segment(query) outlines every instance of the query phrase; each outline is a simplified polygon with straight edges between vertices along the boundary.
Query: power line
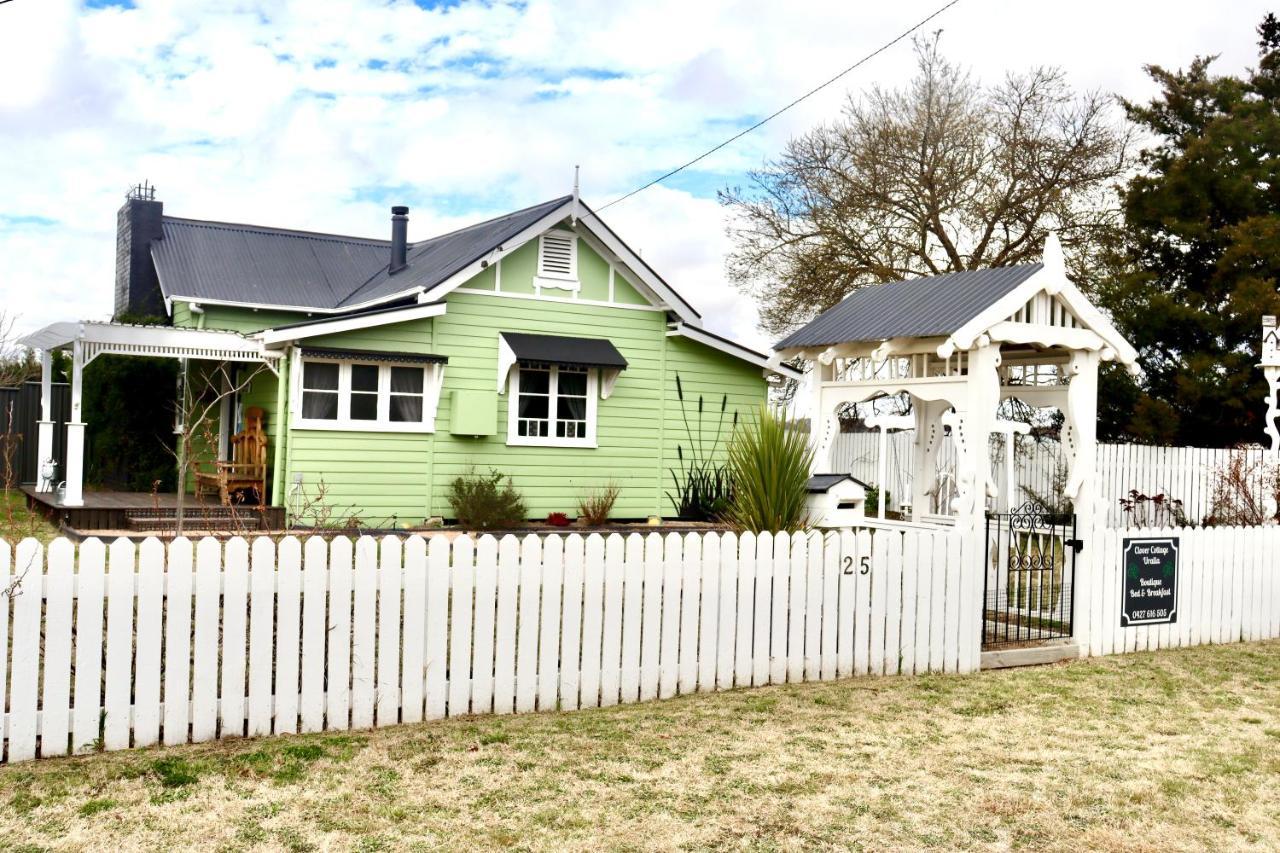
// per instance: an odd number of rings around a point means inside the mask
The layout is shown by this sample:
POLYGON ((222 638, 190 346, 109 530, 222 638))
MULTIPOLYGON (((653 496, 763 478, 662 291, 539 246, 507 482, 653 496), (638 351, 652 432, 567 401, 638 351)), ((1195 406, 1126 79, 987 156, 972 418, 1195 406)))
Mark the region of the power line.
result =
POLYGON ((959 0, 951 0, 891 40, 832 77, 761 120, 687 162, 634 190, 602 206, 598 211, 602 211, 631 197, 673 176, 747 135, 848 74, 909 36, 959 2, 959 0))

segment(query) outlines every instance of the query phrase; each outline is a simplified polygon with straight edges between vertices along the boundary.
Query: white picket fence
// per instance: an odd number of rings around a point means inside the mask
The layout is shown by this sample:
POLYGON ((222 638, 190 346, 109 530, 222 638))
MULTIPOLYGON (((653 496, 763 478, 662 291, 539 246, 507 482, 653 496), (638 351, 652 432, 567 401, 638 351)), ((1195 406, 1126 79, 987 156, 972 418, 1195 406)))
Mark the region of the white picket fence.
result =
POLYGON ((961 564, 961 538, 952 532, 864 530, 839 534, 584 536, 445 538, 283 539, 144 542, 54 541, 46 554, 34 540, 0 548, 0 589, 14 587, 0 598, 0 695, 7 760, 272 733, 359 729, 447 716, 596 707, 727 688, 874 674, 970 671, 978 667, 981 580, 961 564))
POLYGON ((1091 553, 1092 570, 1076 574, 1075 634, 1084 652, 1092 656, 1189 646, 1280 638, 1280 566, 1274 556, 1280 552, 1280 527, 1097 530, 1086 544, 1091 553), (1122 555, 1124 538, 1161 538, 1171 536, 1179 538, 1179 566, 1176 584, 1176 621, 1172 624, 1120 628, 1123 562, 1122 555))
MULTIPOLYGON (((1243 458, 1247 467, 1262 461, 1265 452, 1260 447, 1226 448, 1167 447, 1130 444, 1098 444, 1097 457, 1099 493, 1108 507, 1107 526, 1119 528, 1132 524, 1119 503, 1133 491, 1150 496, 1161 494, 1182 501, 1187 522, 1198 524, 1212 514, 1215 482, 1234 457, 1243 458)), ((1017 492, 1012 503, 1002 496, 993 510, 1007 511, 1009 502, 1015 507, 1035 495, 1046 496, 1054 494, 1054 481, 1063 458, 1057 441, 1036 442, 1028 437, 1018 436, 1014 468, 1017 492)), ((875 433, 838 433, 833 443, 830 470, 848 473, 874 486, 878 477, 879 436, 875 433)), ((911 500, 914 430, 891 433, 887 438, 887 487, 891 497, 889 507, 895 509, 911 500)), ((1001 436, 991 437, 991 464, 995 483, 1003 491, 1006 483, 1005 458, 1001 436)), ((955 471, 955 449, 949 436, 944 439, 938 461, 938 472, 955 471)), ((1265 498, 1266 488, 1260 480, 1254 489, 1260 503, 1265 498)))

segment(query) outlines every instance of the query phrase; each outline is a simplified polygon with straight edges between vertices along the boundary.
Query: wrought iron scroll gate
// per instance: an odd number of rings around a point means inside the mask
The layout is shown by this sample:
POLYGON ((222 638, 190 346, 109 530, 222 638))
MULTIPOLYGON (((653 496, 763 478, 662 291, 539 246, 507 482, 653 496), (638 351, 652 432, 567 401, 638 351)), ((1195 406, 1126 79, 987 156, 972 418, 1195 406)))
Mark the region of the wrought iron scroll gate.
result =
POLYGON ((1076 536, 1075 515, 1051 512, 1037 503, 1029 502, 1006 514, 989 514, 987 522, 983 649, 992 649, 1045 640, 1072 636, 1074 559, 1083 544, 1076 536))

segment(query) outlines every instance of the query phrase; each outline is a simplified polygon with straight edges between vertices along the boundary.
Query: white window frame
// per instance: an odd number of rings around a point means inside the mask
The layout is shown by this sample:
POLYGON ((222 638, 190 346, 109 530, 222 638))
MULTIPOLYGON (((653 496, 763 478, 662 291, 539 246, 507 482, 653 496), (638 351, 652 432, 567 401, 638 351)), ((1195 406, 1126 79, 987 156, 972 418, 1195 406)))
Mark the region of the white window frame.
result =
POLYGON ((337 358, 317 356, 302 356, 296 361, 292 384, 290 429, 365 432, 412 433, 434 433, 435 419, 443 377, 444 364, 437 362, 410 362, 384 361, 374 358, 337 358), (303 374, 308 363, 338 364, 338 410, 336 419, 330 420, 303 417, 303 374), (423 369, 423 420, 419 422, 399 422, 390 420, 391 384, 391 368, 423 369), (374 365, 379 369, 377 416, 376 420, 360 420, 350 418, 351 394, 351 370, 353 365, 374 365))
POLYGON ((508 382, 508 424, 507 445, 512 446, 525 446, 597 448, 597 429, 599 368, 586 368, 587 385, 586 390, 586 435, 579 438, 564 438, 556 436, 556 428, 558 409, 558 382, 560 366, 553 363, 539 366, 550 370, 548 397, 548 436, 519 436, 518 428, 519 396, 519 379, 522 368, 518 363, 510 372, 508 382))
POLYGON ((581 288, 578 267, 578 236, 575 232, 561 229, 553 229, 539 236, 537 266, 535 281, 536 288, 552 288, 570 291, 576 293, 581 288), (548 238, 568 240, 569 249, 569 264, 570 270, 568 274, 546 269, 544 262, 544 245, 548 238))

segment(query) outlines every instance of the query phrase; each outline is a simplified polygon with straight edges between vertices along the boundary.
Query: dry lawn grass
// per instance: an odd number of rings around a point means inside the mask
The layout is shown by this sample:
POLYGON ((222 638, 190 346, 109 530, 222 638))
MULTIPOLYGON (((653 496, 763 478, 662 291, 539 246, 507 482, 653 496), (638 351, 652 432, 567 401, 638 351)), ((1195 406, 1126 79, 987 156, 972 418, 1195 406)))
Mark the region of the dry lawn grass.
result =
POLYGON ((991 849, 1080 850, 1275 849, 1280 839, 1280 641, 1136 655, 963 677, 879 678, 747 690, 577 713, 455 720, 358 733, 277 738, 39 762, 0 770, 0 845, 6 849, 374 850, 515 848, 520 849, 991 849))

